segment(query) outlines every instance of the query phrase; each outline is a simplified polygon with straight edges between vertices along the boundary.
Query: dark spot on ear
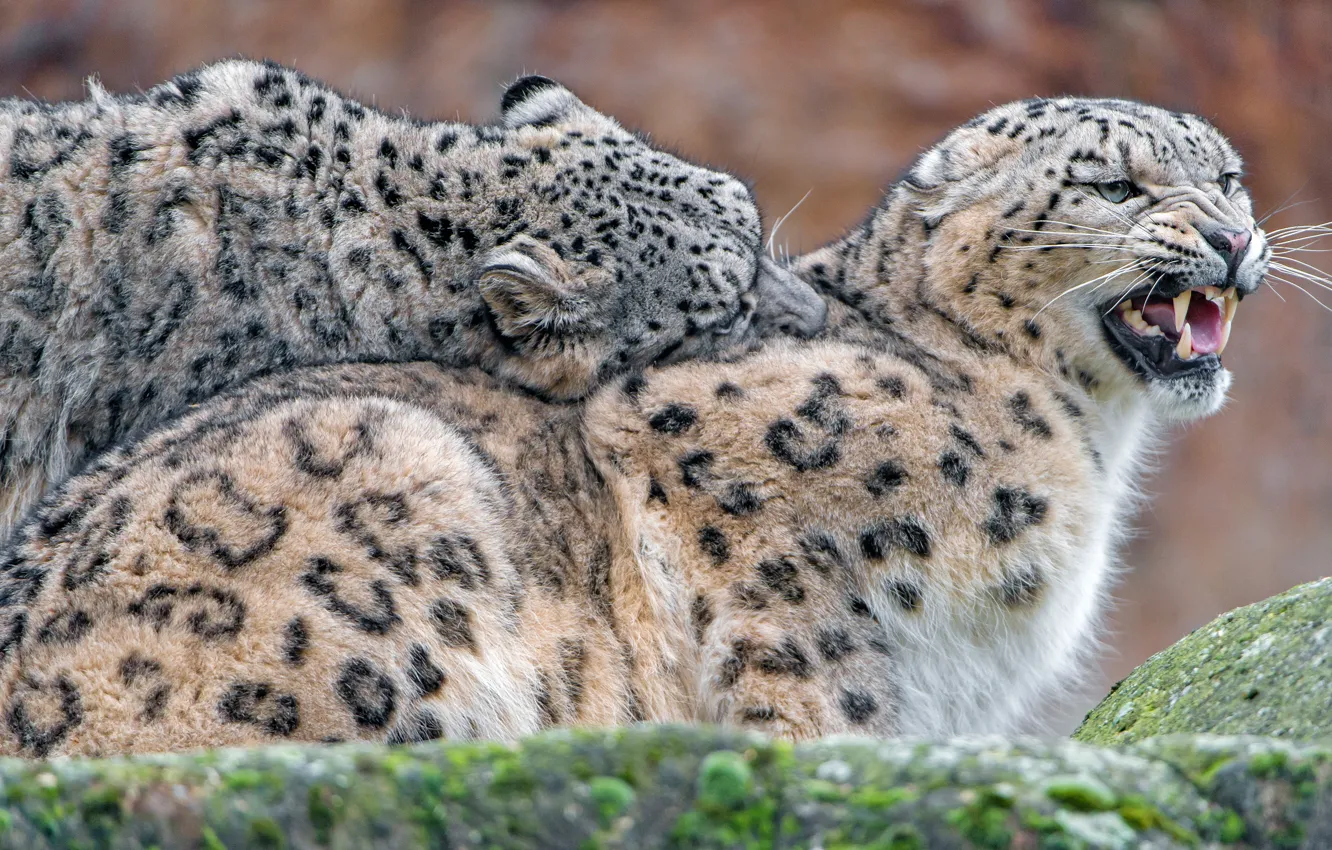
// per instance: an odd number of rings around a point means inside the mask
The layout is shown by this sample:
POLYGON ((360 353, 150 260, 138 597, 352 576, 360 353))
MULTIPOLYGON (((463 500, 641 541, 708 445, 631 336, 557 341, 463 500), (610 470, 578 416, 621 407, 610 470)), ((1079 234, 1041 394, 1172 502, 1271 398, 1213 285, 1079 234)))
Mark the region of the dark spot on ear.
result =
POLYGON ((501 112, 506 112, 530 98, 535 93, 545 89, 563 87, 557 82, 541 75, 529 75, 521 78, 510 85, 503 94, 500 106, 501 112))
POLYGON ((839 702, 842 711, 847 720, 854 724, 862 724, 869 720, 878 710, 878 704, 872 696, 862 691, 843 690, 839 702))
POLYGON ((1040 339, 1042 333, 1039 325, 1033 320, 1025 320, 1024 327, 1025 332, 1033 339, 1040 339))
POLYGON ((709 555, 715 565, 720 565, 729 559, 730 555, 729 543, 724 533, 713 525, 700 528, 698 535, 699 545, 705 554, 709 555))

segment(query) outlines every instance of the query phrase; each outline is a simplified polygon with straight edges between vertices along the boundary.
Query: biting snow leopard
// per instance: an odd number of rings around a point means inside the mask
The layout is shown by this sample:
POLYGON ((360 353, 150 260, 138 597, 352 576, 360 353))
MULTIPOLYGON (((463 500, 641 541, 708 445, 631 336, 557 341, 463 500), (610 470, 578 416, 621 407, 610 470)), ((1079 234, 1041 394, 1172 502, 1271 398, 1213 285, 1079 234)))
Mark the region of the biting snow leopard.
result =
POLYGON ((0 590, 0 752, 35 756, 152 750, 279 740, 509 738, 551 725, 697 720, 750 727, 797 740, 844 732, 908 736, 1012 731, 1071 682, 1093 649, 1119 529, 1131 502, 1145 446, 1168 424, 1213 413, 1230 383, 1220 359, 1237 303, 1261 284, 1269 253, 1229 143, 1202 119, 1125 101, 1054 99, 1003 105, 952 133, 918 160, 858 230, 794 263, 835 302, 825 339, 771 342, 739 359, 654 367, 604 387, 582 404, 543 404, 478 373, 430 364, 331 366, 271 377, 206 404, 173 424, 104 455, 24 523, 4 560, 0 590))
POLYGON ((578 397, 611 375, 744 344, 773 326, 804 334, 818 330, 825 306, 810 289, 761 255, 759 214, 750 190, 737 179, 658 150, 545 77, 523 77, 506 90, 495 127, 423 121, 377 113, 288 68, 248 61, 226 61, 188 73, 139 95, 111 96, 93 82, 86 102, 53 104, 0 99, 0 448, 0 533, 49 485, 82 459, 246 378, 299 366, 334 362, 434 360, 451 365, 475 365, 556 399, 578 397))

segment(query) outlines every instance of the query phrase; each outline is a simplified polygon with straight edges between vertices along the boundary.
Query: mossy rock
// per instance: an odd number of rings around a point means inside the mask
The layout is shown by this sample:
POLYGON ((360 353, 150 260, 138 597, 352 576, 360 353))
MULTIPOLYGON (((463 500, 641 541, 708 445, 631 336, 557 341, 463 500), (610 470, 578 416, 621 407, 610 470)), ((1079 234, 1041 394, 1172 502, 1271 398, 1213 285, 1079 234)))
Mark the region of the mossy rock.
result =
POLYGON ((996 739, 943 742, 843 740, 794 747, 750 735, 693 727, 638 727, 611 731, 556 731, 513 745, 440 743, 401 748, 366 745, 279 747, 125 759, 34 762, 0 759, 0 848, 109 848, 113 850, 255 848, 703 848, 1014 848, 1332 847, 1332 749, 1251 738, 1161 738, 1136 747, 1104 749, 1072 742, 1012 742, 996 739))
POLYGON ((1112 689, 1109 695, 1089 714, 1073 738, 1089 743, 1106 744, 1128 743, 1167 733, 1200 733, 1265 735, 1304 741, 1332 738, 1332 578, 1306 584, 1264 601, 1226 613, 1145 662, 1112 689))

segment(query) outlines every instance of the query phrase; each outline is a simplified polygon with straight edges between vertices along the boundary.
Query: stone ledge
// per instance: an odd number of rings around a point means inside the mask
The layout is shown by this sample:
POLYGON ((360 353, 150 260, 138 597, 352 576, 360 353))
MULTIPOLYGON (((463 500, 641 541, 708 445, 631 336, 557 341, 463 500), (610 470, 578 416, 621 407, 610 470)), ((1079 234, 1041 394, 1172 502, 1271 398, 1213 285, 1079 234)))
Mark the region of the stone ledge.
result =
POLYGON ((393 748, 365 745, 272 748, 107 760, 0 761, 0 848, 375 848, 796 848, 949 848, 1332 847, 1332 744, 1300 746, 1272 739, 1176 736, 1117 749, 1070 742, 982 740, 927 742, 845 739, 793 747, 745 734, 689 727, 638 727, 612 731, 557 731, 508 747, 492 744, 446 743, 393 748))
POLYGON ((1089 715, 1073 737, 1083 742, 1106 745, 1133 743, 1157 735, 1203 731, 1216 734, 1255 734, 1295 740, 1320 740, 1332 735, 1332 577, 1296 587, 1277 596, 1225 613, 1144 662, 1119 683, 1089 715))

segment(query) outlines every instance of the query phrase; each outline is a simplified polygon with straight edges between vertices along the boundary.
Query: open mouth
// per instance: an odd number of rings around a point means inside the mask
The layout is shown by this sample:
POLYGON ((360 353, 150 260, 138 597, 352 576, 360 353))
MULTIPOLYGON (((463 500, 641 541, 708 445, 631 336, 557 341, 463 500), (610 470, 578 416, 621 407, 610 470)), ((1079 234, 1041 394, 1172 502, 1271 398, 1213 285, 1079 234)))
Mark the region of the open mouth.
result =
POLYGON ((1173 295, 1159 294, 1163 288, 1169 293, 1169 279, 1162 279, 1151 289, 1145 289, 1122 300, 1105 315, 1104 320, 1111 346, 1130 367, 1147 377, 1165 377, 1188 371, 1220 369, 1220 355, 1227 345, 1239 299, 1237 289, 1208 286, 1185 289, 1173 295))

